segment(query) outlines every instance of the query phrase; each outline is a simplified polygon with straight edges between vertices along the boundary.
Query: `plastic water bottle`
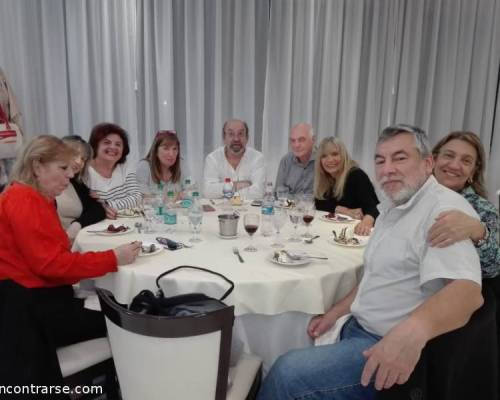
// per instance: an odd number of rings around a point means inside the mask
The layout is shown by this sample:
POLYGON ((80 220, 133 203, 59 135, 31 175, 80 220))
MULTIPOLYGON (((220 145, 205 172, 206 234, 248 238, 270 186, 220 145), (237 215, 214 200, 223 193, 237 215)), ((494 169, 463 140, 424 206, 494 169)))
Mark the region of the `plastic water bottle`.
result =
POLYGON ((233 197, 234 191, 233 183, 232 183, 230 177, 229 179, 228 177, 224 179, 223 192, 223 197, 228 200, 229 200, 233 197))
POLYGON ((189 220, 193 228, 193 237, 189 240, 192 242, 197 242, 201 240, 197 236, 199 232, 201 226, 203 215, 203 211, 202 206, 199 199, 199 194, 196 190, 192 194, 192 204, 189 210, 188 215, 189 220))
POLYGON ((223 198, 225 199, 223 208, 227 211, 232 210, 231 201, 232 198, 234 194, 234 188, 230 178, 229 179, 228 177, 224 179, 223 190, 223 198))
POLYGON ((183 188, 184 196, 182 202, 182 207, 185 208, 190 208, 192 204, 192 193, 193 195, 194 188, 191 182, 191 180, 192 179, 186 178, 184 182, 183 188))
POLYGON ((165 205, 164 214, 164 224, 167 225, 167 232, 174 232, 177 222, 177 211, 175 207, 175 197, 173 191, 169 191, 167 195, 167 201, 165 205))
POLYGON ((263 236, 268 236, 272 235, 273 231, 273 222, 272 220, 274 212, 274 198, 272 182, 267 182, 266 186, 265 193, 262 203, 261 214, 262 214, 261 227, 261 232, 263 236))
POLYGON ((162 215, 163 213, 163 207, 165 200, 166 197, 164 191, 165 187, 162 181, 156 186, 156 189, 154 193, 153 192, 156 215, 162 215))

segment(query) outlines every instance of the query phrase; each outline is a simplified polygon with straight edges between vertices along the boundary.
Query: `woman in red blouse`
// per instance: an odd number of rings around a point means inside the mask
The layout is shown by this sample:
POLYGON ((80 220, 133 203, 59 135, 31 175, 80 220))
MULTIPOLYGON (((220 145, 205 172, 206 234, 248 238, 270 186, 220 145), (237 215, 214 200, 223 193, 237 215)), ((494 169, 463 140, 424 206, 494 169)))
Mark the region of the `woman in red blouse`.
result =
POLYGON ((36 137, 29 142, 19 156, 14 167, 11 184, 0 197, 0 385, 24 384, 57 385, 63 383, 55 348, 90 339, 105 336, 106 332, 104 318, 100 312, 83 309, 83 300, 74 298, 71 285, 84 278, 97 277, 117 270, 117 266, 134 262, 140 248, 139 242, 124 245, 112 250, 100 252, 71 253, 69 239, 60 223, 56 208, 55 198, 67 187, 73 174, 69 165, 75 154, 72 149, 56 137, 46 135, 36 137))

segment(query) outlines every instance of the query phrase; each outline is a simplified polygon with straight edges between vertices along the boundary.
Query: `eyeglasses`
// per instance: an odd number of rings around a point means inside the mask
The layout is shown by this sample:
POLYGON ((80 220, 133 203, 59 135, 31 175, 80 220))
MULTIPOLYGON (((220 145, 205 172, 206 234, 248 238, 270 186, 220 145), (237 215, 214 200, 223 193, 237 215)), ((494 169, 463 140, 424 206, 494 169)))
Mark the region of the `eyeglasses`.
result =
POLYGON ((177 134, 175 130, 161 130, 157 132, 155 136, 155 139, 162 138, 168 138, 177 137, 177 134))

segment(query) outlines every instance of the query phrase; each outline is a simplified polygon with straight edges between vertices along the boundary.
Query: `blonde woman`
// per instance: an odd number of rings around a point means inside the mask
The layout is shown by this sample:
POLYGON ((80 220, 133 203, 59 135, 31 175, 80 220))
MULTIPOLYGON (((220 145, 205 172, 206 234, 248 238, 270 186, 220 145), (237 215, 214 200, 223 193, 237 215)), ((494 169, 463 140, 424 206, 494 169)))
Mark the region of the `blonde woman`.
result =
POLYGON ((355 233, 368 236, 378 214, 377 206, 379 202, 372 184, 369 178, 364 171, 360 169, 355 161, 351 159, 342 141, 333 137, 327 137, 321 141, 318 149, 315 168, 314 193, 316 209, 324 211, 345 214, 362 221, 355 228, 355 233))
POLYGON ((0 196, 0 327, 0 381, 6 385, 62 385, 63 381, 56 353, 58 347, 107 335, 104 318, 100 312, 85 309, 81 300, 73 297, 72 285, 83 279, 97 277, 117 270, 118 265, 130 264, 136 259, 141 246, 140 242, 127 243, 112 250, 81 253, 71 251, 71 244, 59 220, 55 200, 70 184, 70 180, 74 175, 71 165, 78 153, 60 139, 53 136, 44 135, 33 138, 18 156, 12 174, 12 182, 0 196))

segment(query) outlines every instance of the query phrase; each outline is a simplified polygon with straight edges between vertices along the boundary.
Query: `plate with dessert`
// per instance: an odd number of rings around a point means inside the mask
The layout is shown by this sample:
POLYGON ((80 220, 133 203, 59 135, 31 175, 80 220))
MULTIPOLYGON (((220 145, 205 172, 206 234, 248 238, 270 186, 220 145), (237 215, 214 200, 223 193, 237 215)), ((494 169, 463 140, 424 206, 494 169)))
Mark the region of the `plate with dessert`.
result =
POLYGON ((329 213, 321 216, 320 217, 321 220, 329 222, 338 223, 352 223, 359 222, 359 220, 357 220, 347 215, 338 213, 329 213))
POLYGON ((118 225, 110 224, 106 229, 98 230, 90 230, 86 232, 98 235, 107 236, 114 236, 127 234, 133 232, 133 228, 129 226, 125 225, 118 225))

